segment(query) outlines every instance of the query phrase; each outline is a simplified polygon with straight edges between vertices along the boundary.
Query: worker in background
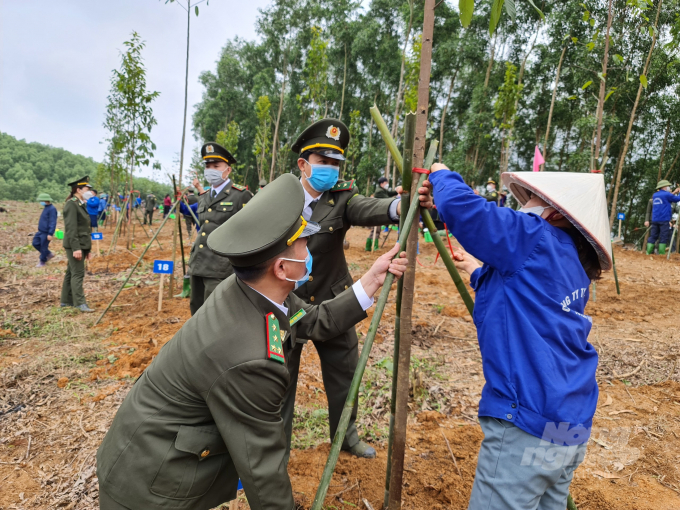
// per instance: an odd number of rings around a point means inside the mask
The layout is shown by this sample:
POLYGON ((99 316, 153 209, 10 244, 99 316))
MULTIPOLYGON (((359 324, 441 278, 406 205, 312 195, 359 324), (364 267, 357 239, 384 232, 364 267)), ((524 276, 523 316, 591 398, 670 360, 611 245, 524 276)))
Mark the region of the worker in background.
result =
POLYGON ((597 369, 598 353, 588 340, 593 320, 585 313, 590 284, 613 265, 603 175, 560 172, 515 172, 502 174, 503 182, 522 205, 521 211, 496 207, 473 193, 457 172, 449 172, 445 165, 435 164, 426 186, 420 189, 421 201, 427 201, 427 189, 432 186, 437 207, 448 227, 465 251, 457 250, 454 256, 456 267, 469 274, 476 297, 473 318, 476 325, 485 381, 478 412, 484 439, 481 445, 468 510, 499 510, 518 509, 565 510, 574 471, 584 459, 598 399, 597 369))
POLYGON ((53 238, 56 229, 57 221, 57 212, 56 207, 52 204, 52 200, 50 195, 46 193, 39 193, 38 200, 43 209, 38 224, 38 230, 34 236, 32 244, 35 249, 40 252, 39 261, 36 267, 44 267, 49 260, 54 258, 54 254, 49 249, 50 242, 53 238))
POLYGON ((98 221, 100 200, 97 194, 97 190, 93 188, 91 191, 93 195, 87 201, 86 206, 87 212, 90 218, 90 226, 95 232, 98 228, 98 221))
MULTIPOLYGON (((183 214, 188 235, 188 240, 191 240, 193 235, 194 230, 197 226, 195 222, 191 213, 185 210, 182 214, 183 214)), ((186 191, 186 200, 190 207, 198 202, 198 197, 195 193, 193 188, 189 187, 186 191)))
POLYGON ((156 207, 156 198, 154 194, 149 190, 146 197, 145 202, 145 209, 143 225, 147 225, 147 217, 150 225, 152 224, 154 211, 156 207))
MULTIPOLYGON (((672 204, 680 201, 680 188, 676 188, 672 193, 670 192, 671 184, 668 180, 662 180, 657 183, 656 190, 652 198, 652 209, 650 234, 648 239, 646 253, 652 255, 657 239, 659 243, 658 253, 664 256, 667 245, 670 241, 672 229, 670 223, 672 216, 672 204)), ((649 221, 645 221, 645 227, 650 226, 649 221)))

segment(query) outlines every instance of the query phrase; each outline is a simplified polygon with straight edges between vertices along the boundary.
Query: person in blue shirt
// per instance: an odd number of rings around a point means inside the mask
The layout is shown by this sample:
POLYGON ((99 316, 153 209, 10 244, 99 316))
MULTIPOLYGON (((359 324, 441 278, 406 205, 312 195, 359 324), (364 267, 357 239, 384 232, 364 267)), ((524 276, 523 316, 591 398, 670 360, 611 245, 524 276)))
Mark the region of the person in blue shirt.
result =
POLYGON ((108 206, 107 202, 108 196, 104 193, 99 194, 99 203, 98 210, 97 214, 99 223, 103 224, 106 219, 106 211, 108 206))
POLYGON ((668 180, 661 180, 658 183, 652 199, 652 209, 651 226, 646 251, 648 255, 653 253, 655 244, 658 239, 659 247, 658 254, 664 255, 671 236, 672 203, 680 202, 680 196, 678 196, 680 188, 675 189, 671 194, 670 190, 671 184, 668 180))
POLYGON ((38 200, 43 208, 38 225, 38 231, 34 236, 32 244, 35 249, 40 252, 39 262, 35 267, 44 267, 48 261, 54 257, 54 253, 49 250, 49 246, 50 242, 53 238, 56 229, 57 221, 57 211, 54 205, 51 204, 52 200, 50 195, 46 193, 39 193, 38 200))
POLYGON ((93 196, 87 200, 86 204, 87 212, 90 217, 91 228, 97 229, 98 225, 98 217, 99 213, 100 199, 97 195, 97 190, 92 189, 93 196))
POLYGON ((476 294, 473 318, 476 325, 485 381, 479 406, 479 421, 485 436, 480 451, 468 510, 565 510, 573 473, 584 457, 598 398, 596 375, 599 355, 587 339, 593 322, 585 313, 590 283, 612 266, 611 246, 603 176, 595 174, 558 172, 520 172, 503 174, 502 181, 523 206, 520 211, 499 207, 474 193, 457 173, 451 172, 443 165, 435 164, 425 188, 419 190, 423 202, 431 185, 439 213, 464 250, 457 250, 454 257, 456 266, 470 275, 470 283, 476 294))

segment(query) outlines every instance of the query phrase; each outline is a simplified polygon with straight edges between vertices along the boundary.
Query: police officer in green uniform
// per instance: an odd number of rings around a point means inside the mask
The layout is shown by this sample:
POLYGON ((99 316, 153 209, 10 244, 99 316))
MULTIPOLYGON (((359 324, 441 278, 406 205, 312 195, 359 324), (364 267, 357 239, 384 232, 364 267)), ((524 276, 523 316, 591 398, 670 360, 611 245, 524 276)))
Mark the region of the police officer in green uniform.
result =
POLYGON ((68 261, 67 269, 64 277, 61 294, 61 307, 75 307, 83 312, 93 312, 94 310, 87 305, 83 289, 83 283, 85 272, 85 260, 90 257, 91 243, 91 221, 87 211, 86 204, 87 200, 93 196, 92 187, 89 183, 89 175, 68 184, 71 188, 71 192, 63 207, 64 233, 63 243, 68 261))
POLYGON ((366 317, 366 312, 389 270, 399 278, 406 267, 406 258, 391 260, 399 246, 381 257, 360 281, 320 306, 307 304, 291 292, 308 277, 311 267, 322 260, 312 260, 306 246, 310 235, 320 230, 318 225, 303 219, 304 193, 297 178, 287 173, 275 180, 253 198, 246 211, 236 215, 209 236, 207 243, 213 251, 229 258, 236 273, 221 283, 201 308, 164 347, 130 390, 96 454, 101 510, 148 509, 210 509, 234 498, 240 477, 251 510, 293 510, 295 505, 287 469, 287 447, 280 407, 290 379, 286 366, 299 336, 321 340, 335 337, 366 317))
POLYGON ((484 198, 488 201, 498 204, 498 200, 499 196, 496 190, 497 183, 493 179, 489 178, 486 185, 486 193, 481 195, 484 198))
MULTIPOLYGON (((207 244, 207 236, 244 207, 253 196, 245 187, 234 183, 229 177, 236 162, 235 158, 223 147, 211 141, 202 146, 201 155, 205 163, 205 177, 212 187, 205 191, 198 180, 194 179, 194 185, 199 193, 198 202, 190 207, 195 213, 199 221, 199 230, 191 252, 189 264, 191 292, 190 301, 191 315, 195 314, 221 281, 230 276, 233 272, 229 259, 212 251, 207 244)), ((180 213, 190 214, 185 204, 180 203, 180 213)))
POLYGON ((144 219, 143 224, 147 224, 147 217, 149 221, 149 225, 151 225, 153 220, 153 215, 156 205, 156 198, 154 194, 149 190, 146 197, 145 202, 145 208, 144 219))
MULTIPOLYGON (((309 240, 308 247, 316 263, 307 284, 296 290, 296 294, 307 303, 318 304, 337 296, 350 287, 353 281, 348 269, 343 250, 343 239, 350 226, 379 226, 398 222, 400 210, 400 197, 380 199, 366 197, 360 194, 353 181, 338 181, 339 165, 344 159, 343 154, 350 140, 348 129, 341 121, 333 119, 324 119, 313 124, 303 131, 290 149, 300 155, 297 161, 305 196, 305 207, 302 213, 305 219, 319 223, 321 227, 320 232, 309 240)), ((353 326, 336 337, 323 343, 315 342, 315 347, 320 357, 323 381, 329 405, 330 438, 334 437, 358 360, 358 337, 353 326)), ((289 441, 291 440, 295 398, 302 344, 298 344, 292 353, 288 364, 291 380, 283 411, 289 441)), ((355 424, 356 412, 355 406, 342 448, 357 456, 372 458, 376 455, 375 449, 359 439, 355 424)))

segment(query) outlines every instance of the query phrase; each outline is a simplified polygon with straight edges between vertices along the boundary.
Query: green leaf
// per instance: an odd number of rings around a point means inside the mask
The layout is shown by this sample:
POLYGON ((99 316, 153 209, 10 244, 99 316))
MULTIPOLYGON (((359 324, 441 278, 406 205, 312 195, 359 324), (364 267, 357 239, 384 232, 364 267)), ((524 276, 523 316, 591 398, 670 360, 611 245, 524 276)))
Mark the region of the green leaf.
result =
POLYGON ((474 8, 474 0, 459 0, 459 4, 460 20, 463 27, 467 28, 470 24, 473 16, 474 8))
POLYGON ((199 14, 199 7, 197 6, 195 6, 195 15, 198 16, 199 14))
POLYGON ((516 10, 515 0, 505 0, 505 5, 504 3, 505 10, 510 18, 511 18, 513 22, 515 22, 517 13, 516 10))
POLYGON ((493 0, 493 5, 492 3, 491 11, 489 29, 489 34, 492 36, 496 29, 501 16, 504 0, 493 0))
POLYGON ((594 18, 591 18, 589 21, 589 22, 592 28, 593 25, 594 27, 595 22, 594 18))
POLYGON ((588 51, 592 51, 594 49, 595 45, 595 43, 593 42, 589 42, 591 43, 586 44, 586 49, 587 47, 588 51))
POLYGON ((571 95, 573 96, 570 96, 566 99, 571 100, 576 100, 577 98, 577 96, 575 95, 571 95))
POLYGON ((591 80, 587 82, 580 88, 583 90, 584 90, 590 86, 594 82, 591 80))
POLYGON ((604 101, 606 102, 609 98, 617 89, 616 87, 613 87, 607 94, 605 97, 604 101))
POLYGON ((572 42, 576 44, 578 42, 578 38, 577 37, 573 37, 571 38, 572 42))
POLYGON ((586 10, 583 14, 583 21, 587 22, 589 20, 590 16, 590 12, 586 10))
POLYGON ((619 63, 623 63, 623 57, 619 54, 615 54, 613 57, 613 59, 617 61, 619 63))
POLYGON ((648 85, 648 81, 646 75, 642 74, 639 78, 640 82, 642 85, 644 89, 646 89, 648 85))
POLYGON ((536 6, 533 0, 527 0, 533 7, 537 12, 543 21, 544 19, 545 21, 545 16, 543 12, 536 6))

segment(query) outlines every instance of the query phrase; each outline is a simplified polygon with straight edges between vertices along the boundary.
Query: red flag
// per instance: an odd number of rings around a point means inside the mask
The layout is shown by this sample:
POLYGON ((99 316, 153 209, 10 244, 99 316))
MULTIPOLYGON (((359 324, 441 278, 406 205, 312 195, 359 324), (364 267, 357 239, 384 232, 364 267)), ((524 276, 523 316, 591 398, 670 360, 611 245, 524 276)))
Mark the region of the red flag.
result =
POLYGON ((535 151, 533 165, 533 171, 535 172, 539 172, 540 170, 540 165, 544 164, 545 162, 544 158, 539 149, 538 145, 535 146, 535 151))

